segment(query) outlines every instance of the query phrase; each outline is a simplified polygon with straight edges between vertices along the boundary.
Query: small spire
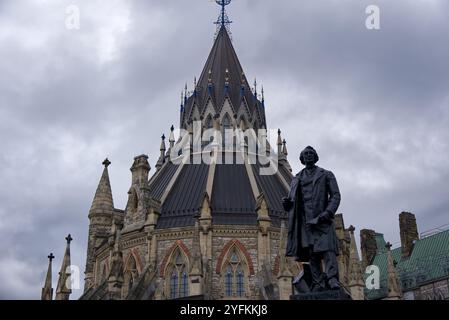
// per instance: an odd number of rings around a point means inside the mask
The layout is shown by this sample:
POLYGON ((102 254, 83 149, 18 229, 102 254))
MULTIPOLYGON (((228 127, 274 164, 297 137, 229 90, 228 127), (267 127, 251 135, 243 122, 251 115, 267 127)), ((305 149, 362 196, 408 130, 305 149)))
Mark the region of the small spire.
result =
POLYGON ((174 125, 172 125, 170 129, 169 144, 170 142, 170 149, 173 149, 175 141, 174 132, 174 125))
POLYGON ((281 135, 281 131, 282 130, 278 129, 278 133, 277 146, 278 147, 277 150, 278 157, 281 159, 283 158, 282 147, 283 143, 281 135))
POLYGON ((257 78, 255 78, 254 83, 254 95, 256 98, 257 100, 257 78))
POLYGON ((388 289, 387 300, 398 300, 402 298, 402 290, 399 281, 399 279, 396 268, 396 264, 392 254, 391 249, 392 245, 388 242, 385 247, 387 248, 387 287, 388 289))
POLYGON ((52 260, 55 258, 52 252, 48 257, 49 261, 47 273, 45 281, 44 286, 42 289, 41 300, 52 300, 53 296, 52 279, 52 260))
POLYGON ((102 164, 106 167, 104 168, 108 168, 109 165, 111 165, 111 163, 107 157, 103 162, 102 164))
POLYGON ((157 170, 159 170, 165 162, 165 150, 166 152, 165 140, 166 138, 164 133, 161 137, 160 154, 160 156, 157 162, 156 166, 157 170))
POLYGON ((70 234, 65 238, 67 242, 66 249, 61 267, 59 274, 59 277, 57 287, 55 300, 69 300, 69 297, 72 292, 70 285, 70 279, 71 275, 70 270, 71 265, 70 256, 70 243, 73 239, 70 234))
POLYGON ((161 143, 161 150, 160 148, 161 152, 163 149, 164 151, 166 150, 165 145, 165 140, 166 138, 164 133, 161 137, 162 142, 161 143))
POLYGON ((196 91, 197 85, 197 79, 195 75, 194 80, 194 88, 196 91))
POLYGON ((262 104, 264 101, 264 88, 262 84, 262 91, 261 89, 262 97, 262 104))
POLYGON ((283 150, 282 150, 284 155, 287 156, 288 156, 288 153, 286 145, 286 141, 284 138, 283 143, 283 150))
POLYGON ((361 262, 359 258, 357 247, 354 234, 355 227, 351 225, 348 229, 350 235, 349 254, 349 259, 348 282, 348 286, 351 297, 354 300, 364 300, 364 287, 363 274, 361 266, 361 262))
POLYGON ((281 131, 282 130, 278 129, 278 137, 277 144, 278 146, 282 145, 283 141, 282 143, 281 132, 281 131))

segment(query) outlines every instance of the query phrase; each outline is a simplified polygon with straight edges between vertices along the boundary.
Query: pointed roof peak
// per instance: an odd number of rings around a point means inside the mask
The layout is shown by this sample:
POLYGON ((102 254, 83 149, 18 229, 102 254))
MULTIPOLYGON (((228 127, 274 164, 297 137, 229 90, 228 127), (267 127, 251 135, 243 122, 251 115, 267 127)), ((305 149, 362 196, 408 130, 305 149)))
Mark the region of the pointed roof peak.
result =
POLYGON ((53 253, 50 253, 48 257, 49 261, 48 266, 48 268, 45 281, 44 286, 42 289, 41 298, 41 300, 52 300, 53 298, 52 278, 52 260, 56 257, 54 257, 53 253))
POLYGON ((89 215, 93 214, 98 213, 110 212, 112 214, 114 207, 111 187, 108 170, 108 166, 112 163, 107 159, 103 163, 104 169, 97 188, 92 204, 89 215))
POLYGON ((70 285, 70 280, 71 272, 70 268, 71 264, 70 253, 70 242, 73 240, 70 234, 66 238, 67 244, 60 271, 59 274, 58 282, 56 291, 56 295, 55 300, 69 300, 69 297, 72 291, 70 285))

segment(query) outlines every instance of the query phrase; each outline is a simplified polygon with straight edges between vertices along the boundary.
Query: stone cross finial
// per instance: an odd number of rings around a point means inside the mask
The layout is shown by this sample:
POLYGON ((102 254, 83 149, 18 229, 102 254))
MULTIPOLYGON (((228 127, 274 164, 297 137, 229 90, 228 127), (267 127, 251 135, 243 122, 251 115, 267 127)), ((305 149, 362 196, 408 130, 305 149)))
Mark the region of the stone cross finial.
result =
POLYGON ((355 231, 355 227, 352 225, 350 225, 350 227, 348 229, 349 232, 353 233, 355 231))
POLYGON ((52 254, 54 253, 50 253, 50 256, 49 254, 48 258, 50 261, 50 262, 56 257, 52 254))
POLYGON ((174 125, 172 125, 170 129, 171 132, 173 132, 175 128, 174 129, 174 125))
POLYGON ((107 168, 111 163, 108 159, 107 157, 103 162, 102 164, 107 168))
POLYGON ((68 244, 70 244, 70 243, 73 239, 70 234, 65 238, 68 244))
POLYGON ((387 249, 388 250, 390 251, 392 246, 393 245, 389 242, 387 242, 387 244, 385 246, 387 249))

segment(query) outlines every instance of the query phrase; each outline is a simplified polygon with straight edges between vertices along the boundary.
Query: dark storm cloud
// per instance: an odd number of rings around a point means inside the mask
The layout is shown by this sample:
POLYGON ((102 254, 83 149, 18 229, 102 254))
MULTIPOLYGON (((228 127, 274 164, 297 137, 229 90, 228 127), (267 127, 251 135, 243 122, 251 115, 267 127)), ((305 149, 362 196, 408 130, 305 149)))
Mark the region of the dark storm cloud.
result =
MULTIPOLYGON (((39 298, 47 264, 46 256, 51 250, 55 254, 54 277, 59 269, 67 233, 73 233, 72 262, 84 270, 89 208, 101 173, 101 162, 107 155, 112 161, 110 174, 116 208, 124 208, 129 184, 129 169, 134 155, 148 152, 152 166, 158 158, 160 137, 172 124, 177 125, 180 93, 186 81, 192 87, 193 76, 199 76, 212 44, 214 27, 211 23, 218 15, 218 8, 213 2, 172 0, 98 1, 79 0, 50 2, 32 1, 1 1, 0 6, 0 176, 2 180, 0 187, 0 298, 39 298), (78 5, 81 11, 81 29, 69 32, 64 25, 65 9, 70 4, 78 5)), ((345 214, 345 222, 359 228, 375 228, 393 242, 398 242, 398 213, 405 209, 417 214, 420 231, 447 223, 447 207, 449 139, 449 72, 447 35, 449 28, 449 4, 445 1, 330 1, 275 1, 235 0, 230 8, 234 44, 248 78, 256 77, 265 87, 268 124, 270 128, 281 127, 288 142, 289 158, 295 171, 300 169, 298 159, 300 149, 311 143, 321 155, 321 166, 333 169, 339 180, 343 195, 340 211, 345 214), (365 28, 365 7, 370 4, 379 5, 381 12, 381 30, 370 31, 365 28)), ((72 297, 81 295, 78 289, 72 297)))

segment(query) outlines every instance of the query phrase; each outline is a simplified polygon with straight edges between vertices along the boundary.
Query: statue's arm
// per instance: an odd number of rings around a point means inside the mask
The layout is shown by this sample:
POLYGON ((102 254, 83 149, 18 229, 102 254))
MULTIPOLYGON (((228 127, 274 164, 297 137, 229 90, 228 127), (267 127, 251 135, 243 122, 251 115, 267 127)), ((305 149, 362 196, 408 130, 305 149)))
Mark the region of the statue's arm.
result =
POLYGON ((333 218, 334 217, 337 211, 340 204, 341 198, 341 196, 336 178, 333 173, 329 171, 327 176, 327 180, 329 196, 328 207, 327 205, 326 212, 328 212, 332 217, 333 218))
POLYGON ((285 211, 290 211, 294 204, 294 193, 293 191, 295 183, 295 179, 293 179, 291 184, 289 192, 287 197, 285 197, 282 199, 282 203, 285 211))

